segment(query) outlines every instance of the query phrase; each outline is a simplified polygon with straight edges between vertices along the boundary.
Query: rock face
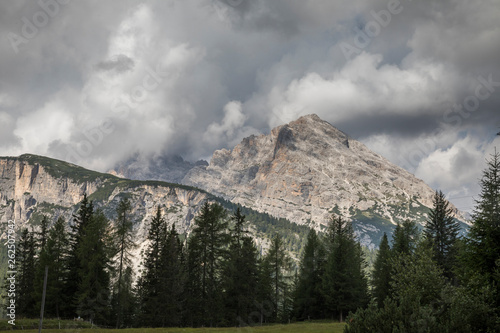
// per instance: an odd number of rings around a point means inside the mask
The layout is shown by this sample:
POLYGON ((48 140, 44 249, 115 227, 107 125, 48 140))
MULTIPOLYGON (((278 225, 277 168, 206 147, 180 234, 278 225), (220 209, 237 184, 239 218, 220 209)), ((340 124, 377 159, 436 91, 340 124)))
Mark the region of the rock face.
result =
MULTIPOLYGON (((328 222, 333 212, 354 220, 356 230, 365 245, 372 246, 377 244, 382 231, 389 231, 396 222, 409 219, 422 223, 427 217, 428 208, 432 206, 434 191, 421 180, 372 151, 362 144, 315 115, 308 115, 290 123, 274 128, 269 135, 251 136, 245 139, 232 150, 223 149, 215 151, 209 166, 198 166, 190 170, 184 178, 183 183, 201 188, 232 201, 275 216, 286 218, 295 223, 310 225, 321 231, 328 222)), ((457 219, 462 219, 461 213, 455 209, 457 219)))
MULTIPOLYGON (((207 199, 207 193, 164 183, 160 185, 153 182, 134 182, 103 174, 96 173, 89 171, 88 177, 77 175, 54 174, 52 168, 58 168, 58 164, 48 167, 38 162, 33 162, 37 157, 33 155, 24 155, 19 158, 0 158, 0 172, 2 176, 0 180, 0 222, 5 222, 10 219, 15 219, 18 225, 24 225, 29 219, 34 225, 45 212, 51 215, 55 214, 54 219, 62 215, 69 220, 72 214, 77 208, 85 193, 95 202, 95 206, 109 212, 113 210, 123 196, 129 197, 135 214, 140 212, 144 219, 135 223, 138 230, 143 228, 144 221, 149 219, 155 212, 158 205, 162 206, 170 221, 175 221, 177 227, 184 231, 189 227, 194 214, 198 209, 201 202, 207 199), (182 220, 177 219, 181 214, 182 220)), ((63 166, 68 166, 68 163, 51 160, 63 166)), ((81 170, 85 169, 73 166, 81 170)))
MULTIPOLYGON (((135 239, 140 246, 136 251, 137 255, 144 245, 149 223, 158 206, 162 207, 165 219, 171 223, 175 223, 177 229, 181 234, 190 232, 193 220, 204 201, 208 199, 209 193, 179 185, 156 182, 140 182, 121 179, 110 175, 94 172, 63 162, 32 155, 23 155, 18 158, 0 158, 0 222, 15 220, 18 230, 27 225, 35 226, 39 224, 44 214, 54 221, 61 215, 69 224, 85 192, 93 202, 95 207, 102 209, 108 218, 114 219, 116 208, 121 198, 127 196, 131 202, 134 221, 135 239)), ((0 238, 5 238, 5 229, 6 223, 1 223, 0 238)), ((136 255, 136 266, 140 260, 136 255)))
MULTIPOLYGON (((235 210, 236 206, 208 192, 188 186, 158 181, 141 181, 125 179, 108 174, 99 173, 68 163, 40 156, 26 154, 19 157, 0 157, 0 239, 6 239, 7 220, 15 220, 18 232, 21 228, 36 229, 45 215, 52 223, 62 216, 68 223, 68 228, 72 221, 72 215, 77 212, 85 192, 96 208, 100 208, 111 222, 116 218, 116 209, 121 199, 126 197, 130 200, 132 209, 131 216, 134 226, 135 241, 139 246, 134 252, 135 257, 134 262, 135 268, 139 266, 141 250, 147 245, 146 238, 150 222, 159 206, 162 210, 163 216, 169 224, 173 223, 180 234, 189 235, 194 225, 194 219, 205 202, 218 202, 231 212, 235 210)), ((303 247, 308 228, 294 228, 290 222, 273 220, 248 208, 243 208, 248 216, 246 225, 259 250, 265 253, 270 243, 269 239, 278 233, 287 240, 288 248, 293 258, 298 259, 298 251, 303 247), (267 226, 266 221, 274 226, 267 226)), ((0 261, 0 268, 7 263, 0 261)))

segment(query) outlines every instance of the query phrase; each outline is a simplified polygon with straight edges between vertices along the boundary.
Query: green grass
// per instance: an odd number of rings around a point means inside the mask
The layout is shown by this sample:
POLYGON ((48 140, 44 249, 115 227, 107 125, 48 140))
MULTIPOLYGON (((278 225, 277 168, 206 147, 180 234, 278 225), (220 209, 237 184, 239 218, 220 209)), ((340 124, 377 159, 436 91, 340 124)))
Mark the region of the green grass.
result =
MULTIPOLYGON (((45 319, 43 323, 43 332, 52 331, 57 327, 57 332, 69 332, 75 330, 75 332, 86 328, 91 329, 91 324, 84 322, 78 322, 70 320, 45 319), (61 330, 58 329, 60 324, 61 330)), ((14 326, 8 323, 8 319, 0 320, 0 330, 23 330, 23 332, 35 332, 34 329, 38 332, 39 319, 16 319, 15 322, 16 325, 14 326)))
MULTIPOLYGON (((70 325, 76 323, 72 321, 61 321, 61 327, 62 331, 58 329, 43 329, 43 333, 77 332, 82 333, 86 332, 101 333, 203 333, 207 332, 214 333, 218 332, 225 333, 276 333, 280 332, 289 333, 339 333, 343 332, 345 324, 332 322, 304 322, 285 325, 272 325, 248 327, 214 328, 147 328, 125 329, 115 330, 117 329, 94 329, 86 328, 86 329, 74 327, 75 328, 66 328, 63 323, 70 325)), ((16 320, 16 329, 21 329, 21 324, 22 320, 16 320)), ((3 321, 0 324, 0 328, 5 329, 5 324, 11 326, 3 321)), ((57 320, 44 321, 44 324, 51 321, 51 324, 57 324, 57 320)), ((38 330, 25 330, 22 332, 38 332, 38 330)), ((29 321, 34 323, 34 320, 29 321)))

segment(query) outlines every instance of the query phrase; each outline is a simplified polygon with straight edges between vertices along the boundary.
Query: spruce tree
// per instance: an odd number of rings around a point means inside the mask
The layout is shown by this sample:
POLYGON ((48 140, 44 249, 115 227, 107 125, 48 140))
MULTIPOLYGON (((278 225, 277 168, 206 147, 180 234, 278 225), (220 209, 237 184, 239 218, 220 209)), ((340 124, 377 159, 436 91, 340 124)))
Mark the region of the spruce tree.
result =
POLYGON ((386 233, 384 233, 374 265, 372 277, 373 295, 375 298, 379 307, 382 307, 385 299, 390 296, 391 266, 391 250, 389 246, 388 239, 386 233))
POLYGON ((123 304, 130 295, 126 295, 122 294, 122 284, 124 281, 123 274, 126 268, 131 266, 131 252, 136 246, 133 235, 133 222, 131 218, 131 205, 128 199, 125 198, 120 201, 116 210, 117 216, 113 230, 112 236, 116 250, 116 267, 117 279, 114 290, 113 297, 113 302, 114 314, 116 317, 116 327, 119 328, 123 326, 123 304))
POLYGON ((199 215, 195 218, 195 225, 188 243, 188 273, 187 290, 189 302, 188 306, 189 312, 189 321, 191 325, 198 326, 203 325, 212 327, 218 325, 222 322, 224 315, 224 301, 221 292, 223 267, 228 255, 227 247, 230 237, 227 231, 227 227, 226 212, 221 205, 205 203, 201 210, 199 215))
POLYGON ((36 284, 37 290, 36 294, 37 306, 38 309, 42 297, 43 285, 45 270, 45 266, 49 266, 48 274, 50 278, 47 280, 47 284, 45 308, 45 316, 60 318, 65 307, 63 295, 64 281, 64 277, 66 273, 66 260, 68 248, 68 237, 65 228, 66 223, 62 217, 59 217, 57 221, 47 233, 47 238, 46 245, 41 251, 37 273, 37 279, 36 284))
POLYGON ((121 297, 119 301, 121 302, 122 320, 122 327, 131 327, 137 325, 136 319, 136 315, 137 303, 136 294, 135 290, 133 286, 133 280, 134 274, 132 268, 129 266, 127 266, 124 271, 122 276, 121 291, 121 297))
POLYGON ((169 231, 165 231, 166 236, 161 244, 160 255, 160 267, 159 282, 161 287, 159 289, 159 296, 161 300, 169 300, 162 304, 161 313, 161 327, 177 327, 181 324, 184 301, 183 297, 184 293, 185 276, 185 272, 183 260, 183 247, 173 223, 169 231))
POLYGON ((271 241, 271 246, 265 258, 271 275, 272 291, 271 298, 274 308, 271 318, 275 321, 286 321, 289 319, 289 315, 286 304, 288 287, 291 278, 290 274, 291 264, 291 260, 286 251, 282 238, 277 234, 271 241))
POLYGON ((38 243, 39 253, 42 251, 46 244, 47 239, 48 235, 49 225, 49 221, 48 217, 44 215, 42 218, 40 225, 40 231, 38 234, 38 243))
POLYGON ((433 207, 429 213, 429 218, 426 222, 424 233, 425 237, 432 243, 434 257, 439 266, 443 269, 446 277, 451 278, 455 257, 455 251, 454 247, 458 237, 459 229, 460 229, 457 221, 452 216, 453 212, 449 204, 444 195, 441 191, 436 191, 433 201, 433 207))
POLYGON ((324 305, 325 301, 322 292, 322 276, 324 272, 326 256, 325 250, 323 245, 315 230, 312 228, 309 232, 302 259, 295 292, 295 310, 296 318, 300 320, 308 319, 320 319, 324 318, 324 305))
POLYGON ((36 302, 34 298, 35 294, 35 275, 36 263, 35 261, 36 245, 34 234, 26 229, 22 229, 21 234, 16 251, 17 280, 16 281, 16 315, 23 317, 34 317, 36 314, 36 310, 35 306, 36 302))
POLYGON ((141 276, 138 281, 139 311, 139 321, 142 326, 155 327, 161 326, 162 306, 165 300, 160 298, 160 291, 161 287, 160 283, 162 263, 161 262, 161 250, 165 239, 166 223, 162 215, 161 208, 158 207, 155 215, 152 219, 150 225, 147 238, 148 246, 143 255, 143 260, 142 265, 143 267, 141 276))
POLYGON ((255 294, 257 300, 256 304, 258 309, 257 309, 256 313, 258 313, 259 318, 255 318, 253 317, 249 318, 249 324, 261 323, 259 324, 267 323, 273 320, 273 314, 275 311, 275 307, 272 301, 273 297, 273 288, 272 269, 269 261, 267 256, 259 258, 258 265, 258 276, 257 283, 258 287, 255 294))
POLYGON ((232 217, 234 223, 234 227, 231 231, 231 242, 229 250, 229 256, 224 268, 223 279, 225 294, 226 322, 230 325, 246 325, 250 314, 255 308, 258 273, 258 252, 253 241, 247 234, 248 232, 244 229, 245 217, 242 213, 239 206, 232 217))
POLYGON ((360 244, 356 241, 351 224, 340 217, 334 217, 329 226, 327 243, 328 247, 328 257, 322 283, 323 285, 323 292, 326 299, 326 310, 330 313, 339 315, 340 322, 344 320, 344 314, 366 305, 368 299, 367 292, 367 281, 364 272, 365 264, 360 244))
MULTIPOLYGON (((500 155, 496 150, 487 163, 487 168, 484 172, 480 182, 481 190, 477 204, 473 214, 473 224, 470 228, 466 247, 467 253, 466 257, 469 270, 483 275, 489 282, 495 282, 496 286, 500 285, 500 274, 499 276, 500 264, 500 155)), ((497 301, 497 305, 500 304, 500 296, 497 301)), ((498 286, 496 294, 500 295, 498 286)))
POLYGON ((109 221, 104 215, 102 211, 98 210, 90 219, 88 223, 84 228, 83 238, 78 249, 78 257, 80 265, 79 276, 79 282, 76 299, 78 303, 77 312, 80 316, 94 323, 103 324, 108 324, 110 300, 110 276, 109 269, 112 253, 110 247, 112 242, 109 233, 109 221))
POLYGON ((81 282, 80 278, 81 278, 80 272, 82 268, 79 254, 82 242, 85 236, 85 231, 94 213, 93 202, 89 201, 85 193, 77 213, 73 215, 73 223, 71 226, 71 231, 69 234, 69 251, 67 261, 67 273, 65 277, 64 296, 66 298, 64 302, 67 306, 65 310, 64 316, 71 318, 77 315, 78 300, 76 299, 79 286, 81 282))
POLYGON ((410 254, 414 252, 419 238, 419 232, 417 227, 415 223, 409 220, 406 220, 401 224, 398 222, 392 236, 392 250, 394 254, 410 254))

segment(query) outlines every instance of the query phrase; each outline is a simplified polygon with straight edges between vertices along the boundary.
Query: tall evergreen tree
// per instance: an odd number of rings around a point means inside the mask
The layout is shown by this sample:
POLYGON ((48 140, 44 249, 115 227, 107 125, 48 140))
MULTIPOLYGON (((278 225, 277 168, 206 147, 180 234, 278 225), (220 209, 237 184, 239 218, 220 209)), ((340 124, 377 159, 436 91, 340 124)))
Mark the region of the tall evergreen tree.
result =
POLYGON ((394 254, 410 254, 414 252, 419 238, 419 232, 415 222, 409 220, 405 220, 402 224, 397 223, 396 227, 393 233, 392 242, 392 250, 394 254))
POLYGON ((227 231, 227 226, 226 213, 223 207, 218 204, 211 204, 205 203, 201 210, 200 214, 195 218, 195 224, 188 245, 188 279, 187 283, 189 303, 189 321, 191 325, 198 326, 203 325, 212 327, 222 322, 224 315, 224 302, 221 292, 223 266, 228 254, 227 247, 230 237, 227 231))
POLYGON ((159 294, 160 299, 169 301, 163 304, 161 318, 161 326, 166 327, 178 326, 181 324, 184 299, 183 301, 185 278, 185 269, 183 259, 183 247, 173 223, 169 231, 165 231, 166 235, 161 246, 160 253, 160 272, 159 281, 160 285, 159 294))
POLYGON ((225 293, 226 322, 230 325, 237 325, 248 324, 247 321, 250 314, 255 309, 256 295, 258 276, 258 252, 253 241, 247 234, 248 232, 244 229, 245 217, 242 213, 239 206, 232 217, 234 224, 231 234, 231 242, 229 250, 229 256, 224 269, 224 277, 223 282, 225 293))
POLYGON ((367 281, 364 272, 365 264, 360 244, 356 241, 351 224, 340 217, 334 217, 330 224, 328 232, 328 257, 325 270, 323 277, 323 290, 326 300, 326 310, 333 314, 338 314, 341 322, 345 314, 367 304, 368 299, 367 292, 367 281))
POLYGON ((65 310, 64 317, 71 317, 77 315, 78 300, 76 298, 81 281, 81 277, 80 273, 82 269, 80 258, 81 246, 83 240, 85 236, 85 231, 94 213, 93 202, 89 201, 85 193, 78 211, 73 216, 73 223, 71 226, 71 231, 69 234, 69 251, 67 261, 67 273, 65 277, 64 296, 66 298, 64 302, 67 306, 65 310))
POLYGON ((152 219, 147 236, 148 246, 143 255, 143 267, 142 274, 138 281, 139 311, 140 309, 139 320, 140 324, 144 326, 161 326, 162 306, 165 300, 160 299, 160 291, 161 287, 160 283, 162 263, 161 262, 161 250, 165 239, 166 223, 162 215, 160 206, 158 207, 155 215, 152 219))
POLYGON ((64 279, 66 272, 66 259, 68 248, 68 237, 65 228, 66 223, 61 216, 47 233, 46 247, 44 246, 40 255, 39 263, 37 271, 37 277, 36 286, 37 288, 36 299, 39 305, 42 297, 43 285, 45 270, 45 266, 49 267, 48 272, 49 278, 47 282, 45 309, 45 316, 60 318, 65 307, 63 295, 64 279))
POLYGON ((258 276, 257 283, 258 287, 255 295, 257 300, 256 304, 258 308, 256 312, 259 314, 259 318, 250 318, 250 324, 258 323, 263 324, 272 321, 274 316, 273 315, 275 311, 275 306, 273 302, 273 286, 272 269, 269 261, 267 256, 259 258, 258 265, 258 276))
POLYGON ((36 264, 35 260, 36 244, 34 233, 24 229, 21 232, 16 252, 17 276, 16 285, 16 315, 23 317, 32 317, 36 315, 36 310, 35 306, 36 302, 34 298, 35 292, 34 286, 35 284, 35 274, 36 264))
POLYGON ((129 266, 127 266, 124 271, 122 275, 121 292, 121 296, 119 300, 121 302, 122 320, 122 327, 131 327, 137 325, 136 318, 137 301, 136 297, 136 293, 133 286, 133 280, 134 274, 132 268, 129 266))
POLYGON ((77 311, 80 316, 93 322, 103 324, 108 324, 110 300, 110 275, 109 271, 112 252, 109 245, 112 243, 109 233, 109 221, 104 215, 102 211, 98 210, 90 219, 89 223, 84 228, 84 236, 81 241, 78 251, 78 257, 80 264, 79 276, 80 274, 77 296, 77 300, 78 304, 77 311))
POLYGON ((385 299, 390 296, 391 267, 391 251, 386 233, 384 233, 383 237, 380 244, 378 253, 374 264, 374 268, 372 276, 373 295, 377 302, 379 307, 382 307, 385 299))
POLYGON ((454 247, 457 239, 460 228, 457 221, 452 216, 453 212, 449 204, 444 195, 441 191, 436 191, 433 201, 433 207, 429 213, 429 218, 426 222, 424 231, 425 237, 431 241, 433 249, 434 257, 437 263, 444 271, 446 277, 451 278, 452 276, 452 269, 454 265, 455 255, 455 251, 454 247))
POLYGON ((287 253, 282 238, 278 235, 276 235, 271 241, 271 246, 265 258, 271 275, 272 289, 271 299, 274 307, 272 315, 272 320, 277 321, 287 321, 290 316, 287 305, 287 298, 288 287, 291 277, 290 273, 291 265, 291 260, 287 253))
MULTIPOLYGON (((485 276, 490 282, 495 282, 496 286, 500 285, 500 277, 498 273, 500 269, 500 155, 496 150, 487 163, 487 168, 484 172, 480 182, 481 190, 477 204, 473 214, 473 225, 471 226, 467 240, 467 260, 470 271, 479 273, 485 276)), ((500 296, 496 304, 500 305, 500 296)), ((498 294, 500 295, 500 289, 497 287, 498 294)))
POLYGON ((324 318, 324 306, 325 301, 322 292, 322 275, 324 274, 326 255, 324 247, 315 230, 311 229, 308 235, 307 242, 305 246, 302 260, 300 264, 300 272, 298 276, 295 294, 295 310, 296 318, 300 320, 309 319, 319 319, 324 318))
POLYGON ((44 215, 42 218, 40 225, 40 231, 38 234, 38 240, 37 238, 39 251, 40 253, 44 247, 45 247, 48 235, 49 225, 49 221, 48 217, 44 215))
POLYGON ((117 216, 113 230, 112 236, 116 250, 116 265, 117 279, 113 295, 113 302, 114 314, 116 317, 116 327, 119 328, 123 326, 123 303, 131 295, 123 295, 122 292, 123 274, 126 268, 131 266, 131 252, 136 246, 133 235, 133 222, 131 218, 131 205, 128 199, 126 198, 120 201, 116 210, 117 216))

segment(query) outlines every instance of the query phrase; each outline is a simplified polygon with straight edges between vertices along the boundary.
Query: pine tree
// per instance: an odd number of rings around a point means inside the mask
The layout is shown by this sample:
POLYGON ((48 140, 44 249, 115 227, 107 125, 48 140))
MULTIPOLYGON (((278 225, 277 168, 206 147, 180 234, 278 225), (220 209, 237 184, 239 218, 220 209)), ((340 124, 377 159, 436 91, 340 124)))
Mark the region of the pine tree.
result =
POLYGON ((137 324, 135 320, 135 316, 137 307, 137 303, 136 294, 133 285, 133 271, 131 267, 127 266, 124 271, 122 276, 121 291, 121 297, 120 299, 122 315, 122 327, 131 327, 137 324))
POLYGON ((255 308, 256 296, 258 273, 258 252, 252 239, 247 234, 248 232, 244 229, 245 217, 242 213, 239 206, 233 216, 234 226, 231 232, 231 242, 229 250, 229 257, 224 268, 223 278, 223 282, 225 293, 225 306, 226 320, 229 325, 248 325, 248 318, 250 314, 255 308))
POLYGON ((395 259, 393 266, 394 272, 394 276, 391 282, 391 286, 394 292, 394 299, 402 303, 412 302, 422 306, 433 305, 441 297, 441 293, 445 284, 445 280, 443 277, 442 270, 432 257, 432 248, 429 242, 423 241, 416 246, 415 253, 409 255, 404 253, 395 259))
POLYGON ((249 325, 257 323, 263 324, 273 320, 273 314, 275 311, 275 307, 272 301, 273 292, 273 288, 272 269, 269 261, 267 257, 260 258, 258 262, 258 276, 257 283, 258 287, 255 294, 257 301, 256 303, 257 307, 256 313, 259 313, 259 318, 249 317, 249 325))
POLYGON ((390 296, 391 267, 391 250, 389 246, 388 239, 386 233, 384 233, 374 265, 374 268, 372 277, 373 295, 377 302, 379 307, 382 307, 385 299, 390 296))
POLYGON ((65 277, 64 297, 66 298, 64 302, 67 305, 65 309, 64 317, 72 317, 77 314, 78 300, 76 299, 81 279, 80 272, 82 269, 79 255, 81 244, 85 236, 85 231, 94 213, 93 202, 89 201, 85 193, 77 213, 73 215, 73 222, 69 236, 69 251, 67 261, 67 273, 65 277))
POLYGON ((325 249, 315 230, 311 229, 308 235, 307 242, 305 246, 302 260, 300 264, 300 273, 297 280, 297 285, 295 293, 295 312, 297 319, 301 320, 308 319, 319 319, 324 318, 324 305, 325 301, 321 291, 322 283, 322 276, 324 272, 326 257, 325 249))
POLYGON ((98 210, 91 218, 87 225, 85 225, 84 231, 78 251, 78 257, 80 265, 77 296, 77 300, 78 304, 77 311, 80 316, 94 323, 106 324, 109 317, 110 295, 110 278, 109 269, 112 253, 109 246, 112 242, 109 233, 109 222, 102 211, 98 210))
MULTIPOLYGON (((467 262, 470 271, 479 273, 483 275, 491 282, 495 282, 497 286, 500 285, 500 277, 498 273, 500 269, 500 155, 496 150, 487 163, 487 168, 484 172, 480 182, 481 190, 477 204, 473 214, 473 225, 471 226, 467 240, 467 262)), ((500 300, 497 300, 497 305, 500 304, 500 300)))
POLYGON ((36 311, 35 306, 36 302, 34 298, 35 292, 34 286, 35 284, 35 272, 36 264, 35 260, 36 244, 33 232, 28 231, 28 229, 22 229, 21 234, 16 251, 17 278, 16 283, 16 315, 23 317, 32 317, 36 315, 36 311))
POLYGON ((160 285, 159 294, 160 299, 169 301, 163 303, 161 310, 161 326, 173 327, 174 326, 178 327, 181 323, 182 317, 183 301, 185 278, 185 272, 183 260, 183 247, 173 223, 169 231, 165 231, 166 236, 161 246, 160 253, 160 268, 159 281, 160 285))
POLYGON ((395 229, 393 233, 392 242, 392 250, 394 254, 410 254, 414 252, 418 241, 419 236, 419 232, 415 222, 406 220, 401 224, 398 222, 395 229))
POLYGON ((40 224, 40 231, 38 234, 38 244, 39 252, 41 252, 45 246, 47 241, 49 225, 49 221, 48 217, 44 215, 40 224))
POLYGON ((227 229, 226 213, 223 207, 218 204, 211 204, 205 203, 201 210, 199 215, 195 218, 195 225, 188 243, 188 275, 187 288, 189 303, 189 321, 191 325, 198 326, 203 325, 212 327, 217 325, 223 320, 224 314, 224 302, 221 292, 223 266, 228 256, 227 246, 230 239, 227 229))
POLYGON ((276 235, 271 241, 271 245, 269 251, 264 259, 267 263, 271 275, 272 289, 271 299, 274 307, 271 318, 275 321, 283 321, 289 319, 289 314, 285 303, 287 290, 290 278, 291 260, 286 252, 282 238, 278 235, 276 235))
POLYGON ((340 321, 343 321, 344 314, 366 305, 368 299, 367 294, 367 283, 364 271, 365 264, 361 247, 355 238, 351 224, 340 217, 334 217, 330 224, 328 232, 328 257, 325 272, 323 276, 323 292, 326 299, 327 311, 338 314, 340 321))
POLYGON ((441 191, 436 191, 433 201, 433 207, 429 213, 429 218, 426 222, 424 233, 426 238, 432 242, 434 257, 439 266, 443 269, 446 277, 451 278, 452 276, 452 269, 454 264, 455 256, 454 246, 456 242, 460 228, 457 221, 452 216, 453 212, 449 204, 444 195, 441 191))
POLYGON ((160 283, 161 273, 161 250, 165 239, 166 223, 162 215, 160 206, 152 220, 149 229, 147 239, 149 244, 143 255, 143 267, 142 274, 138 281, 139 307, 140 308, 139 319, 141 325, 151 327, 161 326, 161 312, 163 301, 160 297, 160 291, 161 287, 160 283))
POLYGON ((68 240, 67 233, 65 229, 66 222, 61 216, 47 233, 46 247, 44 246, 40 255, 39 263, 37 271, 37 281, 36 285, 37 289, 36 297, 38 309, 42 296, 44 275, 45 273, 45 266, 49 266, 48 274, 50 278, 47 281, 47 286, 45 308, 45 316, 59 318, 63 312, 64 306, 63 290, 64 284, 64 278, 66 271, 66 259, 68 248, 68 240))
POLYGON ((114 313, 116 317, 116 327, 119 328, 123 326, 123 302, 131 295, 126 295, 122 294, 123 274, 126 268, 131 266, 131 252, 136 246, 133 236, 133 222, 131 218, 131 205, 128 199, 121 199, 116 210, 117 214, 117 219, 113 231, 112 237, 114 241, 116 249, 116 270, 118 275, 113 296, 114 313))

